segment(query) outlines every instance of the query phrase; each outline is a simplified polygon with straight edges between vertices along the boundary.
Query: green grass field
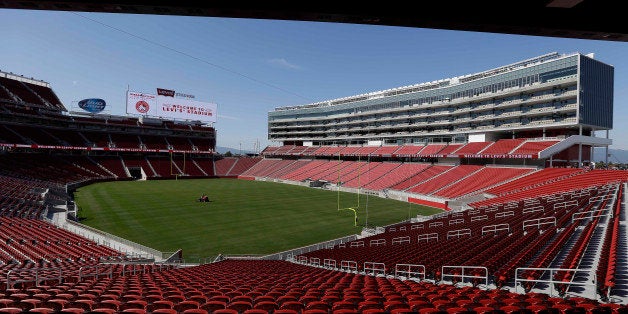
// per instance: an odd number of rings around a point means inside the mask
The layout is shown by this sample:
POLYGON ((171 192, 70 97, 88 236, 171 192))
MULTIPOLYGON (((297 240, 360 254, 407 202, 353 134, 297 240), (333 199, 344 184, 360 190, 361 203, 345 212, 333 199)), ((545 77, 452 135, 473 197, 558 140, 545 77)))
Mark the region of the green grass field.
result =
POLYGON ((354 226, 354 213, 350 210, 337 209, 358 206, 358 195, 311 188, 270 182, 229 179, 191 179, 184 180, 127 181, 99 183, 80 188, 75 193, 75 201, 79 206, 79 217, 83 219, 82 223, 164 252, 172 252, 182 248, 185 259, 190 261, 219 254, 269 254, 361 232, 368 214, 368 226, 383 226, 420 215, 431 215, 442 210, 361 194, 358 212, 358 227, 354 226), (210 197, 211 203, 201 203, 196 201, 204 192, 210 197))

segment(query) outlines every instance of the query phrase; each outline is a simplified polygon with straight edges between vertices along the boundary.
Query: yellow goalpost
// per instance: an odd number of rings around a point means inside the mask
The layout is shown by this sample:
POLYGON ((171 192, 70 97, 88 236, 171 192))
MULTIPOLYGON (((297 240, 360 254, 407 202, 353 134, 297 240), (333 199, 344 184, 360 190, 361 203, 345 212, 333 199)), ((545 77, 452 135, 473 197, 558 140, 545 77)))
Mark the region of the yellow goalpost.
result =
MULTIPOLYGON (((351 210, 354 214, 354 226, 357 226, 358 219, 357 212, 360 208, 360 193, 362 188, 361 184, 361 180, 362 168, 365 165, 359 165, 358 170, 358 177, 357 175, 358 183, 357 202, 354 206, 343 208, 341 208, 341 201, 340 203, 341 198, 340 194, 341 180, 341 163, 340 152, 338 155, 338 179, 336 184, 338 193, 337 198, 337 211, 344 210, 351 210)), ((360 156, 358 156, 358 164, 360 161, 360 156)), ((370 158, 366 165, 368 166, 370 162, 370 158)), ((368 205, 368 193, 367 195, 367 207, 368 205)))
POLYGON ((174 152, 169 152, 170 158, 170 174, 171 176, 175 176, 175 179, 178 179, 178 175, 179 176, 186 173, 186 155, 184 151, 183 153, 183 162, 182 166, 181 173, 180 173, 174 169, 176 166, 173 156, 174 156, 174 152))

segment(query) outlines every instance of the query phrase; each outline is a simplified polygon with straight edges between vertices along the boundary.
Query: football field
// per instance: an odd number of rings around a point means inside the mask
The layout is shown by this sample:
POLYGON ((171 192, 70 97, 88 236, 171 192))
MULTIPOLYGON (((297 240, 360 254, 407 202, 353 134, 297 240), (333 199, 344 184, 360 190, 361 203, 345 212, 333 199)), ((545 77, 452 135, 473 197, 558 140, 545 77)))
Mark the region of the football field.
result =
POLYGON ((442 210, 361 194, 353 194, 271 182, 230 179, 189 179, 182 180, 126 181, 99 183, 80 188, 74 194, 82 223, 164 252, 173 252, 182 248, 185 261, 196 262, 200 258, 215 256, 219 254, 269 254, 316 243, 352 234, 359 234, 366 222, 370 227, 383 226, 420 215, 431 215, 442 210), (356 208, 359 226, 355 226, 354 212, 343 208, 356 208), (211 202, 198 202, 198 198, 204 194, 208 195, 211 202))

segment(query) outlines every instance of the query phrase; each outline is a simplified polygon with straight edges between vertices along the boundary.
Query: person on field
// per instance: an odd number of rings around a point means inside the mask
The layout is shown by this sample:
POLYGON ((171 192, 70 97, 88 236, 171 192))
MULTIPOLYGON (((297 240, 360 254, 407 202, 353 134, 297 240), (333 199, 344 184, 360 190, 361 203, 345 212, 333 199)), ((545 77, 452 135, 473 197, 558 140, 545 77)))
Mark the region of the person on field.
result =
POLYGON ((197 200, 200 202, 209 202, 209 199, 207 195, 205 194, 204 194, 197 200))

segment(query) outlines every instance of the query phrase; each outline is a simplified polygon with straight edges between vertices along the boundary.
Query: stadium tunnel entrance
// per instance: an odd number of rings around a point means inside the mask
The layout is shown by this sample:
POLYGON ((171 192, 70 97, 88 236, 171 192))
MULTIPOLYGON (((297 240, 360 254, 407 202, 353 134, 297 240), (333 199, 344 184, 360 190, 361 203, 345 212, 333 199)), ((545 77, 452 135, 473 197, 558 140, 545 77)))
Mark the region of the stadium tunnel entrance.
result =
POLYGON ((127 167, 129 173, 133 179, 138 180, 145 180, 148 178, 147 177, 142 167, 127 167))

